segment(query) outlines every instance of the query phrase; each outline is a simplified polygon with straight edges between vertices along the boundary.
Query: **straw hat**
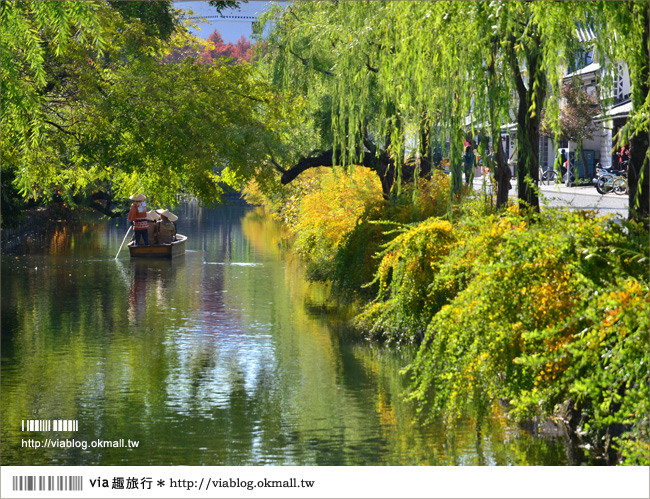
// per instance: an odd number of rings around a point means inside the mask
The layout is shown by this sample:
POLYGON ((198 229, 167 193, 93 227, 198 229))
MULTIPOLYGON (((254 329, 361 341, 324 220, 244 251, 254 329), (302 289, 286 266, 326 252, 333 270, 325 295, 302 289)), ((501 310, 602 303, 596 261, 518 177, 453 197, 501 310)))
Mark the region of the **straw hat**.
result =
POLYGON ((159 209, 160 210, 156 210, 158 214, 165 217, 169 220, 173 222, 178 220, 178 217, 165 208, 165 210, 159 209))
POLYGON ((141 194, 129 196, 131 197, 129 199, 133 201, 142 201, 146 200, 146 196, 145 195, 141 193, 141 194))
POLYGON ((150 210, 152 211, 147 212, 147 220, 154 221, 160 220, 160 215, 154 210, 150 210))

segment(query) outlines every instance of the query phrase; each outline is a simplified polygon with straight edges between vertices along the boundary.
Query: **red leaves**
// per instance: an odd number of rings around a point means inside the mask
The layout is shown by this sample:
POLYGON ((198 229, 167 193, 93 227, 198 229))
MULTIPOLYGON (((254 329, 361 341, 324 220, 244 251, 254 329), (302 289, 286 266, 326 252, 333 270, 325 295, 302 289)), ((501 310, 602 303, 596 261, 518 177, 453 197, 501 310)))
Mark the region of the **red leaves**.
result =
POLYGON ((208 40, 213 44, 213 48, 206 48, 202 54, 202 57, 205 62, 211 62, 214 60, 224 57, 233 58, 239 61, 245 61, 250 62, 251 56, 251 42, 244 34, 239 38, 236 44, 230 42, 226 45, 219 31, 215 29, 215 31, 209 36, 208 40))

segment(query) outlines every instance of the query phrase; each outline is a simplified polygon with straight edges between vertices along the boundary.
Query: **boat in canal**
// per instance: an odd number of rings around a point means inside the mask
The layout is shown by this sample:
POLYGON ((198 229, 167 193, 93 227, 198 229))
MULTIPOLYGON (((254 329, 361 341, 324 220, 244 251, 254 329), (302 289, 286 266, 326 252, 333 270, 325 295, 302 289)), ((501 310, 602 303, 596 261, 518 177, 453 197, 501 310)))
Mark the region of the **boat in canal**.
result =
POLYGON ((169 244, 141 245, 135 246, 132 240, 128 245, 131 258, 172 258, 184 255, 186 246, 187 236, 176 234, 176 240, 169 244))

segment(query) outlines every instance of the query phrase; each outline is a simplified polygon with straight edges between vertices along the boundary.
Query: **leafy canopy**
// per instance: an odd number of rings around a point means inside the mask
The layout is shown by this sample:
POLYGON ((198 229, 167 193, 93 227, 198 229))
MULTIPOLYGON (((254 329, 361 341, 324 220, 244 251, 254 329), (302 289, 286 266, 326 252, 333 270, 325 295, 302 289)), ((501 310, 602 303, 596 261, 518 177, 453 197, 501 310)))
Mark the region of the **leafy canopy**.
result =
MULTIPOLYGON (((450 140, 450 155, 455 191, 460 189, 462 145, 468 128, 474 136, 482 127, 495 130, 512 121, 513 96, 517 79, 542 97, 546 94, 538 91, 548 82, 557 91, 560 72, 580 52, 574 29, 584 14, 572 3, 567 7, 551 7, 545 2, 296 2, 285 9, 270 10, 266 20, 272 28, 268 37, 269 50, 267 60, 273 81, 284 89, 306 97, 309 122, 320 134, 322 148, 334 147, 348 152, 347 162, 354 162, 369 137, 376 145, 388 147, 399 167, 404 153, 430 151, 426 136, 415 132, 422 126, 432 127, 431 139, 443 144, 450 140), (528 74, 529 53, 539 55, 536 74, 528 74), (487 69, 490 63, 494 69, 491 75, 487 69)), ((525 119, 530 120, 542 113, 537 102, 533 100, 525 110, 525 119)), ((524 127, 524 117, 517 125, 524 127)))
POLYGON ((257 175, 263 184, 269 171, 262 164, 269 148, 280 141, 291 121, 280 100, 250 65, 200 64, 191 57, 163 64, 164 57, 190 38, 170 2, 137 2, 132 7, 112 2, 3 2, 2 7, 2 127, 2 169, 15 173, 15 183, 24 197, 70 196, 83 192, 107 191, 121 199, 137 191, 145 191, 155 203, 174 203, 179 192, 194 195, 209 203, 219 199, 223 183, 238 188, 244 180, 257 175))

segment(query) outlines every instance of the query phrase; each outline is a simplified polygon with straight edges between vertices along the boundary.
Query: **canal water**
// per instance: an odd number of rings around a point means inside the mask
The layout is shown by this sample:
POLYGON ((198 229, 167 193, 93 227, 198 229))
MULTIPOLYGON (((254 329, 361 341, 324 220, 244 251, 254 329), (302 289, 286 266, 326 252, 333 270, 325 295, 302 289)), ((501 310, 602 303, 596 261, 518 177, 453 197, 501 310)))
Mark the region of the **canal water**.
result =
POLYGON ((346 319, 328 304, 328 288, 305 281, 300 263, 284 250, 282 229, 258 208, 229 206, 208 210, 192 204, 180 208, 179 232, 188 235, 187 254, 173 261, 131 261, 126 250, 114 258, 126 230, 123 220, 59 225, 46 238, 26 243, 17 252, 2 254, 2 360, 1 413, 2 465, 574 465, 573 451, 562 438, 538 438, 515 426, 497 408, 482 418, 468 417, 452 425, 441 421, 426 425, 419 421, 415 408, 404 399, 408 380, 400 373, 413 352, 390 350, 356 339, 346 326, 346 319), (77 421, 76 431, 22 431, 25 420, 77 421), (91 446, 99 440, 114 441, 126 447, 91 446))

